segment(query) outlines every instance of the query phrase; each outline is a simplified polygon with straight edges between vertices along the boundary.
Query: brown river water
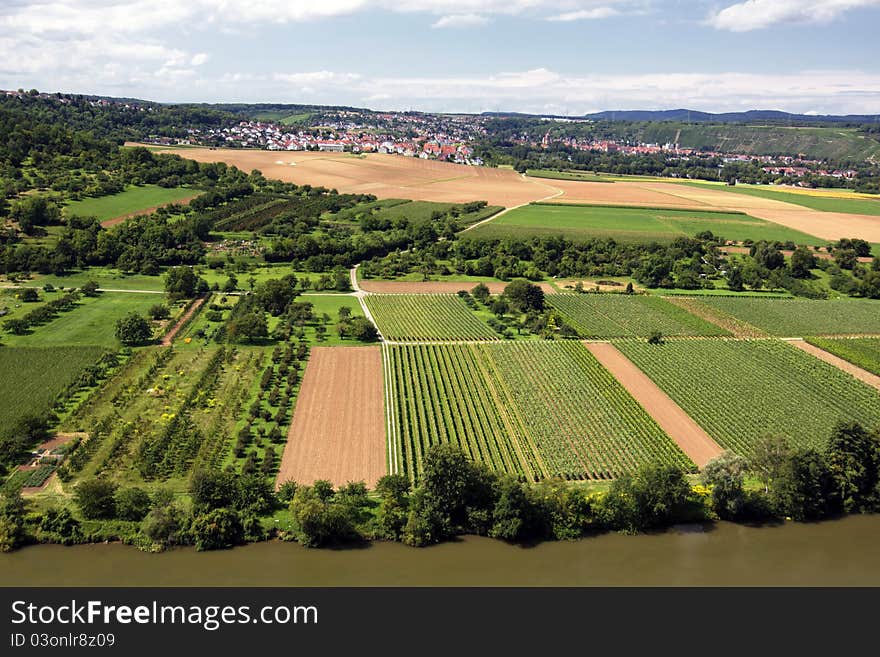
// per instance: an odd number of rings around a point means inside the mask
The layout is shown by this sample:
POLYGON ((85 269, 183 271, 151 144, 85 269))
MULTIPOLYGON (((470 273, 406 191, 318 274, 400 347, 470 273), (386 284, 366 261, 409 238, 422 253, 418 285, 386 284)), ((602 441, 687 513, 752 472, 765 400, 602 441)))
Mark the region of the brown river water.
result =
POLYGON ((361 548, 338 550, 311 550, 292 543, 270 542, 216 552, 200 553, 188 548, 150 555, 119 543, 69 547, 47 545, 33 546, 0 557, 0 586, 338 586, 522 586, 793 585, 880 586, 880 515, 851 517, 817 524, 793 524, 756 528, 723 523, 710 527, 679 527, 660 534, 635 536, 607 534, 571 542, 548 542, 532 547, 514 546, 486 538, 468 537, 452 543, 419 550, 392 543, 375 543, 361 548))

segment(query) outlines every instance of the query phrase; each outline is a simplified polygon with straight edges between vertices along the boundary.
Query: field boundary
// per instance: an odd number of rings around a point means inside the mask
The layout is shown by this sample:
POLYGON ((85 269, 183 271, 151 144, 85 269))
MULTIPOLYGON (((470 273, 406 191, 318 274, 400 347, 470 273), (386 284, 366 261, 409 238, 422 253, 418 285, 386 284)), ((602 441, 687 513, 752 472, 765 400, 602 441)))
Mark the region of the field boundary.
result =
POLYGON ((666 433, 699 468, 704 467, 710 460, 723 452, 722 448, 670 397, 630 360, 611 343, 584 342, 585 346, 601 364, 605 367, 666 433))
POLYGON ((630 204, 613 203, 605 204, 601 203, 554 201, 538 200, 523 205, 547 206, 550 207, 558 206, 565 207, 576 207, 580 208, 587 207, 629 209, 638 209, 660 211, 671 211, 687 213, 698 213, 703 214, 707 213, 743 216, 752 216, 746 212, 737 210, 719 209, 714 209, 711 205, 704 208, 669 206, 657 206, 630 204))
POLYGON ((807 342, 801 338, 785 340, 799 349, 837 368, 846 373, 851 375, 858 380, 880 391, 880 377, 838 356, 807 342))

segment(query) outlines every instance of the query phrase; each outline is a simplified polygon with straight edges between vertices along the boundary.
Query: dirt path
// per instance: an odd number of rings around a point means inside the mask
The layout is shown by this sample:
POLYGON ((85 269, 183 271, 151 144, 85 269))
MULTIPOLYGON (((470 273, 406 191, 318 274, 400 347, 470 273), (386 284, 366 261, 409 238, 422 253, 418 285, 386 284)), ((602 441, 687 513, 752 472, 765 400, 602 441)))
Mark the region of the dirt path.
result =
MULTIPOLYGON (((533 178, 529 178, 525 174, 521 174, 522 179, 533 183, 548 190, 552 190, 551 194, 536 200, 539 201, 547 201, 562 196, 565 192, 564 190, 553 186, 544 182, 537 181, 533 178)), ((487 218, 473 224, 464 229, 462 232, 467 232, 480 226, 496 219, 513 210, 529 205, 535 201, 528 201, 504 209, 487 218)))
POLYGON ((184 325, 202 305, 205 301, 205 297, 200 297, 193 301, 183 315, 165 335, 162 339, 160 344, 166 347, 171 346, 174 338, 184 325))
POLYGON ((381 346, 365 347, 313 347, 306 368, 284 451, 276 485, 288 480, 309 485, 317 479, 326 479, 339 486, 352 481, 364 481, 371 489, 386 472, 386 421, 384 409, 384 382, 381 346))
POLYGON ((121 223, 133 217, 151 214, 161 208, 169 205, 176 204, 182 205, 188 203, 203 193, 199 192, 192 195, 183 197, 177 200, 159 205, 143 209, 115 217, 101 222, 102 227, 107 228, 121 223))
POLYGON ((857 366, 835 355, 805 341, 801 339, 788 340, 792 345, 804 351, 825 362, 830 364, 851 375, 855 378, 880 391, 880 377, 857 366))
POLYGON ((585 343, 586 347, 615 377, 658 424, 678 445, 698 467, 702 468, 709 461, 723 452, 722 448, 667 395, 648 377, 610 343, 585 343))

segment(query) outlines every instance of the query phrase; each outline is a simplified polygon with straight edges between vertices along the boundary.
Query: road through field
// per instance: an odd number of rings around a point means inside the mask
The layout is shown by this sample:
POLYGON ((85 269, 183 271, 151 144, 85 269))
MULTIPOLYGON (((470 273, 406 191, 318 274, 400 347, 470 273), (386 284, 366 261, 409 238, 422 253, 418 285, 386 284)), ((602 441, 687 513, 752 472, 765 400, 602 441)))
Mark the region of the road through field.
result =
POLYGON ((826 362, 851 375, 857 379, 880 391, 880 377, 857 366, 839 357, 809 343, 801 339, 788 340, 794 346, 826 362))
POLYGON ((585 343, 589 350, 605 368, 609 370, 645 410, 694 463, 701 468, 710 460, 723 452, 722 448, 667 395, 637 367, 610 343, 585 343))
POLYGON ((290 479, 302 484, 310 484, 319 479, 329 480, 335 485, 343 485, 349 482, 365 481, 368 487, 373 488, 380 477, 386 474, 386 427, 383 396, 384 382, 381 348, 377 346, 364 347, 316 347, 312 349, 302 382, 277 478, 276 486, 290 479))

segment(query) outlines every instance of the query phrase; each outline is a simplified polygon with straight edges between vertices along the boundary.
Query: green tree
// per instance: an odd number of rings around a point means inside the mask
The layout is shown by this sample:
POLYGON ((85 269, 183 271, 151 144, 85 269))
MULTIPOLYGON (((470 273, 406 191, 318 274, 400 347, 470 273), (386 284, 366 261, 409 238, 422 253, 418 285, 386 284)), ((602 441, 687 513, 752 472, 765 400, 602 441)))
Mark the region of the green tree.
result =
POLYGON ((207 283, 202 279, 198 277, 192 267, 186 266, 176 266, 170 268, 166 274, 165 279, 165 292, 172 301, 191 298, 208 290, 207 283))
POLYGON ((512 307, 520 312, 526 313, 532 310, 541 312, 544 308, 544 293, 540 286, 534 284, 524 279, 516 279, 510 283, 505 287, 503 295, 508 301, 512 307))
POLYGON ((19 547, 24 543, 26 536, 24 524, 25 512, 25 505, 19 490, 10 491, 6 490, 0 490, 0 552, 9 552, 19 547))
POLYGON ((350 335, 355 339, 362 342, 372 342, 378 339, 378 331, 371 321, 363 317, 356 317, 350 321, 349 328, 350 335))
POLYGON ((814 254, 804 246, 800 246, 793 252, 790 262, 791 276, 802 279, 811 277, 811 270, 817 266, 817 260, 814 254))
POLYGON ((110 519, 116 517, 116 505, 115 496, 117 485, 102 477, 83 481, 74 488, 74 500, 82 515, 88 519, 110 519))
POLYGON ((845 513, 872 512, 880 508, 880 430, 869 432, 857 422, 839 423, 833 430, 826 452, 827 464, 834 481, 834 494, 837 502, 845 513))
POLYGON ((238 513, 231 509, 219 508, 195 517, 192 523, 191 532, 196 549, 201 551, 231 548, 243 542, 244 538, 244 528, 238 513))
POLYGON ((783 464, 771 487, 771 501, 779 513, 799 521, 820 519, 831 511, 834 491, 834 481, 824 456, 818 451, 811 449, 797 449, 790 454, 783 464))
POLYGON ((80 288, 83 294, 87 297, 95 297, 98 295, 99 287, 98 281, 90 280, 83 284, 80 288))
POLYGON ((712 489, 712 504, 714 512, 722 519, 731 520, 738 518, 742 513, 746 503, 746 495, 744 489, 744 477, 749 464, 741 457, 731 452, 727 451, 708 462, 704 467, 702 473, 703 483, 712 489))
POLYGON ((149 512, 152 505, 152 501, 148 492, 142 488, 136 487, 131 487, 118 490, 115 495, 115 501, 116 517, 123 520, 134 521, 141 521, 149 512))
POLYGON ((155 304, 148 309, 148 315, 151 319, 155 320, 159 320, 168 319, 170 316, 170 311, 168 307, 163 304, 155 304))
POLYGON ((144 344, 150 340, 152 336, 152 330, 149 322, 143 317, 136 312, 131 312, 117 321, 115 334, 117 338, 122 344, 132 346, 144 344))
POLYGON ((741 269, 736 266, 732 266, 727 272, 727 284, 729 289, 733 291, 743 291, 743 275, 741 269))
POLYGON ((471 291, 472 296, 484 304, 490 295, 490 291, 487 285, 481 282, 476 285, 471 291))
POLYGON ((255 310, 234 318, 228 325, 228 334, 231 340, 242 342, 253 342, 259 339, 268 337, 268 325, 264 312, 255 310))
POLYGON ((749 468, 765 486, 765 493, 769 493, 772 483, 777 479, 782 468, 791 453, 791 448, 785 436, 771 435, 764 435, 754 445, 749 462, 749 468))

